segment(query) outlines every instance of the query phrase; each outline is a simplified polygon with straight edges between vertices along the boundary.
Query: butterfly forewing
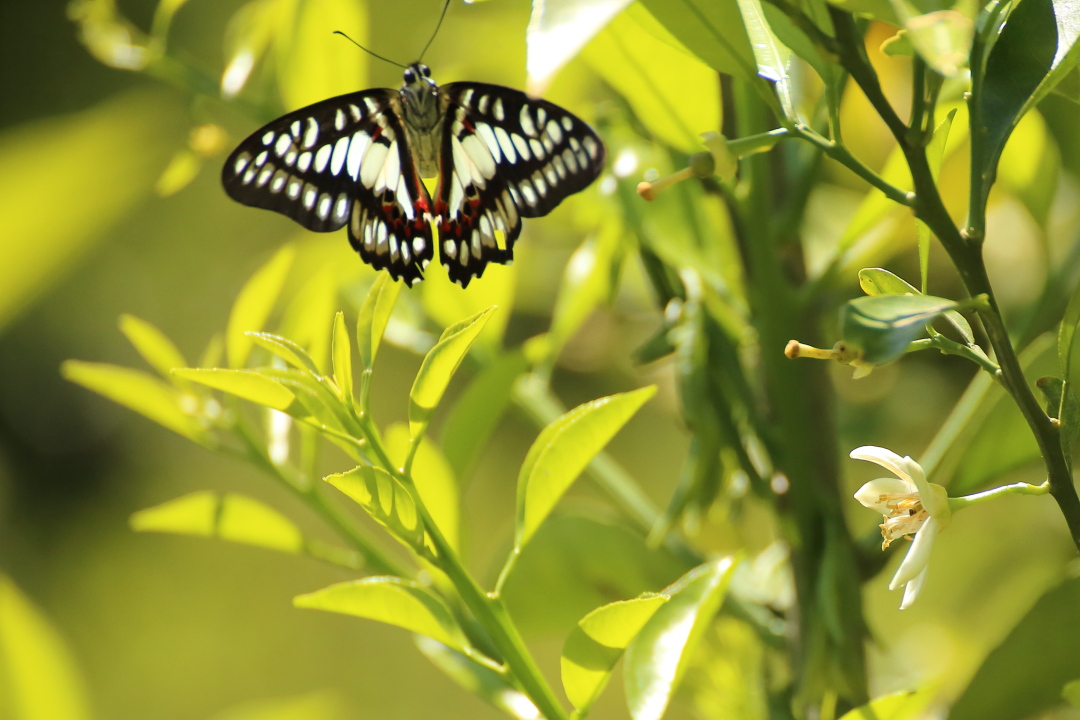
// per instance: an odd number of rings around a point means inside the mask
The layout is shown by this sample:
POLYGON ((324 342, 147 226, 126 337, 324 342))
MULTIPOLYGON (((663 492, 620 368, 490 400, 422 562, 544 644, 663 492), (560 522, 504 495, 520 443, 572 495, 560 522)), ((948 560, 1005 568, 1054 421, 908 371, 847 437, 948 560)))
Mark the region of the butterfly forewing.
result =
POLYGON ((474 277, 481 276, 488 262, 508 263, 521 228, 521 217, 545 216, 569 195, 586 188, 602 172, 605 156, 604 146, 593 130, 578 118, 552 103, 501 86, 459 81, 439 88, 444 108, 444 127, 439 160, 439 183, 436 191, 435 214, 439 221, 440 252, 450 278, 464 286, 474 277))
POLYGON ((350 242, 364 260, 377 269, 387 268, 393 276, 413 285, 433 256, 428 196, 418 176, 398 109, 398 92, 387 89, 378 89, 332 98, 281 117, 252 134, 229 157, 223 171, 223 185, 230 196, 241 203, 283 213, 314 232, 329 232, 348 225, 350 242))

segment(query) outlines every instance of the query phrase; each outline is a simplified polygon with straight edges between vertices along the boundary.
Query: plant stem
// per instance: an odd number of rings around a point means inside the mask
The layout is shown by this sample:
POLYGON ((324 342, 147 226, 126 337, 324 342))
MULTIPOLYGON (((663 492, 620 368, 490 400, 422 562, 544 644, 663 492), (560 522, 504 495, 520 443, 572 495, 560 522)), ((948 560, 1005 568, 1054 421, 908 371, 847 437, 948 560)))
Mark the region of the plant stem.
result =
MULTIPOLYGON (((1002 383, 1018 405, 1038 443, 1047 468, 1050 491, 1061 509, 1075 544, 1080 551, 1080 499, 1076 492, 1061 441, 1059 426, 1052 422, 1040 406, 1026 379, 1010 340, 988 278, 982 255, 982 232, 962 234, 952 220, 942 202, 927 161, 925 147, 911 144, 905 126, 886 99, 850 15, 830 6, 829 10, 840 41, 841 61, 889 128, 905 154, 912 176, 916 199, 915 208, 916 216, 928 225, 949 255, 970 295, 986 294, 987 303, 978 313, 999 363, 1002 383)), ((985 204, 970 207, 968 225, 973 228, 985 228, 985 204)), ((985 197, 985 193, 973 193, 972 198, 985 197)), ((973 125, 972 138, 980 129, 973 125)))
POLYGON ((994 498, 1009 495, 1045 495, 1051 490, 1048 481, 1038 485, 1034 485, 1022 482, 1016 483, 995 488, 982 492, 960 497, 948 499, 950 510, 954 511, 994 498))

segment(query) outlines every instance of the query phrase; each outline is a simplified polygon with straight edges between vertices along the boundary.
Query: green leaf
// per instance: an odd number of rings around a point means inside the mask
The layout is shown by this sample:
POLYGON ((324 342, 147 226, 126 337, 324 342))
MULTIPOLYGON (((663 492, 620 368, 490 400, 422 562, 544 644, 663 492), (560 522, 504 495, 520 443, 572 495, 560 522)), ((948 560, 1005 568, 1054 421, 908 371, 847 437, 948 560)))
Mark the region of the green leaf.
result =
POLYGON ((892 6, 903 27, 907 30, 907 39, 929 67, 944 77, 955 77, 967 64, 975 28, 974 17, 977 8, 975 3, 964 0, 957 1, 952 9, 936 9, 932 12, 922 13, 916 4, 907 0, 892 0, 892 6))
POLYGON ((561 660, 562 682, 568 698, 580 713, 586 711, 604 689, 614 666, 629 643, 653 615, 669 598, 663 595, 646 594, 634 599, 609 604, 598 608, 581 619, 565 643, 561 660))
POLYGON ((206 537, 215 537, 228 541, 252 545, 291 554, 303 553, 306 541, 297 526, 285 516, 261 502, 240 494, 199 491, 135 513, 131 517, 131 525, 134 530, 142 532, 161 532, 206 537))
POLYGON ((386 273, 379 273, 363 303, 359 313, 356 334, 357 342, 362 366, 369 371, 373 368, 377 353, 402 285, 396 282, 386 273))
MULTIPOLYGON (((411 476, 420 500, 445 538, 455 549, 459 548, 460 505, 458 484, 453 470, 436 445, 426 437, 421 439, 411 467, 411 476)), ((387 428, 383 435, 383 442, 389 455, 398 467, 403 466, 412 443, 407 424, 397 423, 387 428)))
POLYGON ((273 379, 253 370, 236 370, 213 368, 180 368, 172 372, 179 377, 229 393, 243 399, 278 410, 287 410, 295 398, 291 391, 273 379))
POLYGON ((755 56, 758 75, 772 82, 785 116, 793 122, 797 119, 794 107, 791 83, 787 70, 791 60, 791 51, 779 41, 772 30, 759 0, 737 0, 744 24, 755 56))
POLYGON ((113 365, 69 360, 60 367, 62 376, 142 415, 175 432, 200 444, 207 442, 207 430, 193 412, 198 406, 198 399, 144 372, 113 365))
POLYGON ((263 57, 274 35, 280 4, 266 0, 250 0, 237 10, 229 20, 225 33, 225 68, 220 81, 221 93, 224 98, 229 99, 237 95, 246 84, 256 63, 263 57))
MULTIPOLYGON (((859 271, 860 286, 867 295, 903 295, 909 293, 913 295, 923 295, 921 292, 901 278, 886 270, 879 268, 865 268, 859 271)), ((950 310, 944 313, 943 317, 959 332, 966 344, 974 344, 974 336, 970 325, 966 319, 958 312, 950 310)))
POLYGON ((144 92, 131 92, 103 102, 90 110, 62 117, 42 117, 0 133, 0 237, 4 238, 4 260, 0 265, 0 329, 55 283, 61 283, 77 262, 107 230, 150 193, 158 173, 186 131, 187 114, 174 96, 144 92), (63 212, 57 211, 57 198, 63 198, 63 212))
POLYGON ((721 120, 719 89, 714 70, 696 59, 650 15, 641 4, 633 4, 620 14, 587 45, 580 55, 604 80, 621 94, 634 110, 636 117, 655 135, 666 143, 687 153, 703 150, 699 134, 719 129, 721 120))
POLYGON ((321 375, 320 370, 314 360, 303 347, 287 338, 267 333, 247 332, 247 336, 251 338, 254 343, 266 349, 289 364, 299 369, 308 371, 315 375, 321 375))
POLYGON ((362 86, 368 70, 368 57, 344 40, 331 37, 333 29, 342 29, 359 43, 369 46, 367 14, 362 3, 351 0, 305 0, 284 4, 294 12, 280 13, 273 39, 279 88, 284 105, 289 109, 299 108, 332 97, 353 92, 362 86))
POLYGON ((385 527, 400 541, 415 551, 419 551, 423 547, 424 529, 411 494, 396 478, 380 468, 362 465, 345 473, 330 475, 323 479, 358 503, 372 518, 385 527))
POLYGON ((351 423, 348 411, 341 400, 327 384, 307 371, 285 368, 266 367, 250 372, 275 381, 293 393, 297 402, 282 410, 304 422, 313 417, 317 423, 343 434, 351 423))
POLYGON ((840 720, 921 720, 925 715, 926 707, 932 697, 930 693, 918 691, 902 691, 878 698, 865 705, 845 713, 840 720))
POLYGON ((428 352, 414 381, 410 394, 409 420, 410 432, 413 438, 419 437, 428 423, 452 376, 467 353, 472 343, 483 328, 488 318, 496 308, 490 307, 477 314, 447 328, 433 348, 428 352))
POLYGON ((756 75, 756 60, 744 27, 738 4, 733 2, 713 2, 706 0, 643 0, 644 7, 683 45, 713 69, 748 81, 756 75))
POLYGON ((492 668, 473 659, 477 654, 472 652, 472 657, 463 654, 427 637, 421 636, 414 636, 416 644, 420 650, 432 663, 463 688, 511 716, 520 720, 536 720, 539 716, 537 709, 530 699, 507 681, 504 674, 493 669, 498 666, 491 660, 492 668))
POLYGON ((168 337, 153 325, 132 315, 125 314, 120 317, 120 330, 148 364, 166 379, 172 379, 171 370, 175 368, 186 367, 187 363, 180 352, 168 337))
POLYGON ((663 593, 670 600, 657 610, 627 648, 624 675, 627 700, 632 720, 659 720, 663 715, 684 674, 690 658, 723 601, 737 562, 729 557, 708 562, 690 571, 663 593))
POLYGON ((841 337, 846 344, 863 351, 862 359, 865 363, 879 365, 895 360, 906 351, 910 343, 925 332, 926 325, 948 310, 954 309, 957 305, 956 301, 925 295, 882 295, 857 298, 846 303, 841 310, 841 337))
POLYGON ((1062 377, 1068 382, 1071 378, 1071 358, 1075 332, 1080 319, 1080 283, 1074 289, 1065 311, 1064 316, 1059 327, 1058 336, 1058 359, 1062 377))
POLYGON ((261 331, 274 306, 295 256, 295 248, 291 245, 285 245, 274 256, 250 278, 240 292, 233 306, 227 326, 225 338, 229 367, 240 368, 246 364, 254 340, 246 333, 261 331))
POLYGON ((467 644, 449 609, 433 592, 415 582, 395 577, 370 577, 361 580, 339 583, 317 591, 295 597, 293 602, 296 607, 322 610, 365 618, 396 626, 432 639, 457 650, 465 650, 467 644))
POLYGON ((1049 709, 1060 702, 1062 687, 1080 675, 1080 625, 1077 621, 1077 609, 1080 605, 1080 578, 1072 578, 1043 595, 997 647, 991 651, 951 710, 948 720, 1022 720, 1049 709))
POLYGON ((332 346, 333 368, 334 380, 346 403, 351 403, 353 399, 353 376, 351 342, 345 323, 343 312, 338 312, 335 317, 332 346))
POLYGON ((520 550, 550 513, 558 501, 592 460, 643 404, 655 394, 655 385, 629 392, 610 396, 580 405, 556 420, 543 429, 529 450, 519 474, 517 500, 517 516, 515 548, 520 550))
POLYGON ((1001 154, 1011 133, 1025 113, 1036 105, 1073 67, 1080 49, 1077 40, 1080 35, 1080 5, 1070 0, 1026 0, 1014 7, 981 68, 979 58, 972 58, 972 99, 973 125, 981 130, 972 140, 973 177, 984 177, 983 198, 988 195, 1001 154))
MULTIPOLYGON (((948 138, 957 111, 954 107, 936 127, 932 138, 926 150, 927 162, 935 182, 938 180, 948 138)), ((926 292, 928 285, 929 257, 931 232, 928 225, 921 220, 916 219, 917 225, 917 239, 919 252, 921 284, 922 292, 926 292)), ((966 340, 971 337, 970 327, 969 326, 966 333, 961 330, 966 340)), ((955 324, 950 315, 959 316, 958 312, 945 315, 955 324)), ((974 340, 967 340, 970 345, 974 340)))
POLYGON ((500 350, 504 332, 511 315, 516 285, 516 266, 492 264, 486 269, 483 278, 474 278, 467 292, 463 292, 448 277, 441 262, 430 265, 426 273, 427 281, 422 284, 420 296, 426 316, 437 325, 445 327, 456 324, 461 318, 471 316, 493 307, 499 308, 499 313, 487 319, 484 329, 478 336, 474 343, 478 351, 485 354, 500 350))
POLYGON ((543 86, 619 13, 631 4, 632 0, 549 0, 536 7, 531 15, 526 33, 527 55, 526 66, 530 85, 543 86))
POLYGON ((64 642, 45 616, 20 591, 6 575, 0 574, 0 691, 0 716, 6 720, 86 720, 90 718, 84 684, 74 660, 64 642))
POLYGON ((497 426, 511 400, 514 383, 528 368, 528 362, 521 351, 507 353, 489 363, 461 395, 445 418, 441 443, 446 458, 457 477, 465 478, 468 471, 497 426))

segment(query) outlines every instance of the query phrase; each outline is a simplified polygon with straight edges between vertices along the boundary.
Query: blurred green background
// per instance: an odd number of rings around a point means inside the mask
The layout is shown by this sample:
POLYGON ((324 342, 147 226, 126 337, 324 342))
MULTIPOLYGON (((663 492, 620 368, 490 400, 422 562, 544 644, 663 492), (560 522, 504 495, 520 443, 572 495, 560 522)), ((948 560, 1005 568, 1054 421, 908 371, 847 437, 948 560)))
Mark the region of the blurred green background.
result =
MULTIPOLYGON (((233 298, 247 277, 285 241, 297 240, 301 257, 284 294, 292 295, 314 271, 329 265, 344 288, 338 305, 350 316, 372 276, 349 249, 344 235, 306 235, 287 219, 230 203, 218 184, 221 154, 189 161, 202 168, 185 188, 165 197, 154 191, 171 160, 188 151, 191 128, 213 121, 227 129, 227 147, 285 108, 276 88, 295 98, 346 82, 334 92, 400 84, 400 70, 372 60, 329 32, 340 28, 381 54, 406 63, 426 43, 442 5, 435 0, 399 0, 349 4, 360 28, 329 24, 316 35, 332 46, 341 76, 276 77, 259 65, 238 104, 194 97, 176 84, 104 66, 80 43, 65 2, 0 2, 0 334, 0 567, 56 625, 83 675, 93 718, 205 719, 258 700, 321 693, 348 718, 499 717, 499 713, 454 685, 421 657, 405 632, 365 621, 292 609, 290 598, 349 576, 302 559, 235 545, 129 531, 130 513, 197 489, 237 490, 264 500, 318 535, 326 533, 285 494, 247 467, 222 459, 60 378, 57 368, 67 358, 142 365, 116 328, 121 313, 132 313, 161 327, 194 363, 211 336, 223 329, 233 298)), ((931 680, 947 698, 960 692, 982 659, 1026 610, 1076 562, 1063 524, 1050 498, 1020 498, 963 512, 937 544, 928 588, 913 609, 900 613, 885 572, 870 586, 865 603, 876 643, 872 652, 874 695, 931 680)), ((611 521, 597 491, 581 482, 560 517, 545 527, 508 591, 512 606, 552 680, 563 640, 575 620, 600 603, 663 587, 685 569, 611 521)), ((653 381, 662 391, 610 447, 661 507, 674 486, 687 444, 668 363, 634 369, 628 355, 659 323, 635 259, 630 259, 617 300, 592 316, 564 351, 554 384, 567 405, 653 381)), ((990 267, 1012 320, 1023 319, 1046 277, 1046 267, 1074 246, 1077 235, 1078 114, 1063 100, 1051 98, 1043 106, 1049 131, 1016 152, 1033 163, 1049 162, 1058 187, 1040 191, 1035 180, 1016 181, 1051 209, 1044 233, 1019 191, 996 194, 990 267)), ((853 383, 846 368, 833 373, 846 448, 875 443, 917 458, 972 374, 957 359, 917 356, 853 383)), ((524 0, 493 0, 475 5, 454 4, 426 59, 439 82, 466 79, 526 87, 524 37, 531 6, 524 0)), ((567 258, 586 235, 601 227, 594 188, 544 219, 526 224, 513 269, 490 268, 516 282, 507 338, 513 344, 546 329, 567 258)), ((537 429, 510 412, 464 490, 467 562, 487 581, 511 533, 516 471, 537 429)), ((616 181, 631 189, 647 166, 670 169, 629 116, 652 108, 604 72, 603 47, 593 46, 545 91, 546 96, 590 120, 603 119, 614 161, 626 146, 639 150, 616 181)), ((169 43, 215 84, 225 64, 224 36, 241 0, 190 1, 176 16, 169 43)), ((805 232, 809 247, 828 245, 866 190, 842 170, 830 167, 815 194, 805 232)), ((381 358, 374 401, 382 424, 401 420, 418 355, 389 347, 381 358)), ((762 549, 772 537, 751 512, 730 523, 721 510, 696 541, 705 550, 762 549)), ((857 260, 918 277, 909 227, 869 246, 857 260)), ((849 143, 871 165, 883 164, 890 148, 879 126, 850 124, 849 143)), ((985 465, 1010 472, 994 481, 1042 481, 1031 462, 997 462, 991 447, 981 454, 985 465)), ((137 27, 149 29, 156 2, 127 0, 119 8, 137 27)), ((681 119, 719 114, 714 94, 680 95, 691 108, 681 119)), ((1015 412, 1005 407, 990 437, 1025 440, 1015 412)), ((615 682, 596 717, 625 717, 615 682)), ((902 60, 874 57, 896 88, 904 83, 902 60)), ((850 521, 860 531, 871 531, 876 518, 851 502, 850 521)), ((931 275, 935 294, 957 294, 948 271, 931 275)), ((846 461, 852 491, 872 472, 846 461)), ((837 287, 838 297, 855 294, 854 274, 837 287)), ((327 471, 345 469, 342 457, 329 456, 327 471)), ((671 216, 660 202, 641 211, 671 216)), ((678 146, 657 122, 651 132, 678 146)), ((855 99, 844 112, 867 114, 855 99)))

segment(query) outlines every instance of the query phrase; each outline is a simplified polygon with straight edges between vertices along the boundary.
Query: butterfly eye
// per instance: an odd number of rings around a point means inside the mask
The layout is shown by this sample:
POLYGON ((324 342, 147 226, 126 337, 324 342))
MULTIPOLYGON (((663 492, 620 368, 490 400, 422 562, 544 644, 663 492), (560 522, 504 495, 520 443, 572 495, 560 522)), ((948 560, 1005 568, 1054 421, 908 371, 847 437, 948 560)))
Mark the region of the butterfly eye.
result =
POLYGON ((406 84, 411 84, 416 81, 416 77, 414 72, 411 68, 404 70, 404 80, 406 84))
POLYGON ((428 66, 424 65, 420 65, 419 68, 421 73, 423 77, 430 77, 430 70, 428 66))

